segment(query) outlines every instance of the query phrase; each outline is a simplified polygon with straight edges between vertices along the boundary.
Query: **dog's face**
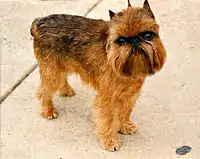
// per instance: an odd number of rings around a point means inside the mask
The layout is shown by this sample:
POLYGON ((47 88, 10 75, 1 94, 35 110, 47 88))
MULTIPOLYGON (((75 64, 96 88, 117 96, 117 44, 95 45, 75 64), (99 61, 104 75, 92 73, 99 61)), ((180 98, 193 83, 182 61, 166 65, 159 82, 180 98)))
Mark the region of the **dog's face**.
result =
POLYGON ((166 56, 166 52, 164 47, 159 37, 159 27, 155 20, 155 18, 150 8, 147 0, 145 0, 144 4, 142 8, 135 8, 130 6, 130 2, 128 9, 118 13, 114 13, 110 10, 110 17, 111 17, 108 43, 107 44, 108 60, 112 65, 113 69, 121 76, 144 76, 151 75, 160 70, 165 62, 166 56))

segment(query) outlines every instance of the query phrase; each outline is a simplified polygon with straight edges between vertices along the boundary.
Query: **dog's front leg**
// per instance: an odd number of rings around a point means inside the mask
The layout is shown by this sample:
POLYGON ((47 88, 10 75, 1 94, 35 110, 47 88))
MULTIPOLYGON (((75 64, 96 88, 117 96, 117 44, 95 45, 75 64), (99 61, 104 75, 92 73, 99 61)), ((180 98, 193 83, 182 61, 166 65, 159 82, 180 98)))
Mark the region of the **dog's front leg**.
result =
POLYGON ((120 128, 120 123, 118 118, 119 116, 119 108, 117 107, 115 107, 114 101, 111 96, 106 96, 101 94, 97 94, 95 101, 94 107, 95 119, 97 131, 97 135, 100 141, 101 146, 105 149, 109 151, 115 151, 119 149, 120 143, 119 136, 118 132, 120 128))
POLYGON ((135 124, 131 121, 130 116, 132 112, 133 107, 134 107, 139 95, 139 92, 136 93, 132 96, 127 96, 121 97, 120 102, 122 103, 119 105, 120 109, 119 117, 120 125, 120 133, 122 133, 124 135, 128 135, 128 134, 130 135, 136 132, 136 128, 137 129, 135 124))

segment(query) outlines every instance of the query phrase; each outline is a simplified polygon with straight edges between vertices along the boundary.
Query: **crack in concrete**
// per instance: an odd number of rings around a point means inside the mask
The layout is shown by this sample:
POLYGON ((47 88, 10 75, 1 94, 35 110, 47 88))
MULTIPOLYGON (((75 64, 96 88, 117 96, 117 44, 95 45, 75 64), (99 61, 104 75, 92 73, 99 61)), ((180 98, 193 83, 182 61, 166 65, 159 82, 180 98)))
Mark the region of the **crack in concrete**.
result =
POLYGON ((37 68, 37 63, 36 63, 32 66, 34 67, 31 67, 27 72, 26 71, 24 75, 22 75, 20 79, 6 92, 0 99, 0 104, 15 90, 30 74, 37 68))
POLYGON ((88 11, 83 15, 86 16, 95 8, 96 8, 96 6, 100 4, 103 0, 98 0, 88 11))

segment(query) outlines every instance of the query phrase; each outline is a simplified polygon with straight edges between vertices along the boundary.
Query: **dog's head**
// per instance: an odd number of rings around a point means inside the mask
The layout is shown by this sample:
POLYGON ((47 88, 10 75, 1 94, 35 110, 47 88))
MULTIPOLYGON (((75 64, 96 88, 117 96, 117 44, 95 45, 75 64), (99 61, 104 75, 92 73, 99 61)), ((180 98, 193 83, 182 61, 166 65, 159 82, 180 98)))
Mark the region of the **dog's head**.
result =
POLYGON ((161 69, 165 61, 166 57, 166 52, 164 47, 159 36, 159 27, 155 20, 154 15, 150 8, 148 1, 146 0, 141 8, 135 7, 131 7, 129 0, 128 1, 128 8, 122 12, 116 13, 109 11, 111 20, 110 21, 109 36, 107 44, 108 60, 118 75, 123 76, 145 76, 153 74, 161 69))

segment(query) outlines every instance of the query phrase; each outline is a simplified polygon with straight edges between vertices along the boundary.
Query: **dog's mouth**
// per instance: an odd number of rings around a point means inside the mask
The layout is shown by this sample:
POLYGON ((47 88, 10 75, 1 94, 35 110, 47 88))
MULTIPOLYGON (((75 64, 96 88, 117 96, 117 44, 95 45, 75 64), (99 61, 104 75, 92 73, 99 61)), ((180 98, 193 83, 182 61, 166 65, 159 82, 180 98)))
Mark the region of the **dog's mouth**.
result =
POLYGON ((129 54, 129 56, 126 61, 124 65, 123 72, 125 75, 130 76, 132 75, 132 70, 137 72, 140 73, 148 74, 149 75, 153 75, 155 72, 153 65, 153 60, 150 56, 146 49, 143 47, 139 45, 135 46, 133 46, 129 54), (139 68, 139 70, 137 69, 139 71, 136 71, 136 68, 134 68, 134 65, 137 67, 146 68, 143 70, 139 68), (131 59, 133 60, 134 58, 134 64, 131 61, 131 59), (138 64, 135 64, 136 63, 138 64))
POLYGON ((149 53, 143 48, 139 46, 138 48, 139 52, 141 52, 144 57, 145 55, 146 63, 147 61, 148 74, 151 75, 155 73, 155 71, 153 65, 153 61, 150 57, 149 53))

